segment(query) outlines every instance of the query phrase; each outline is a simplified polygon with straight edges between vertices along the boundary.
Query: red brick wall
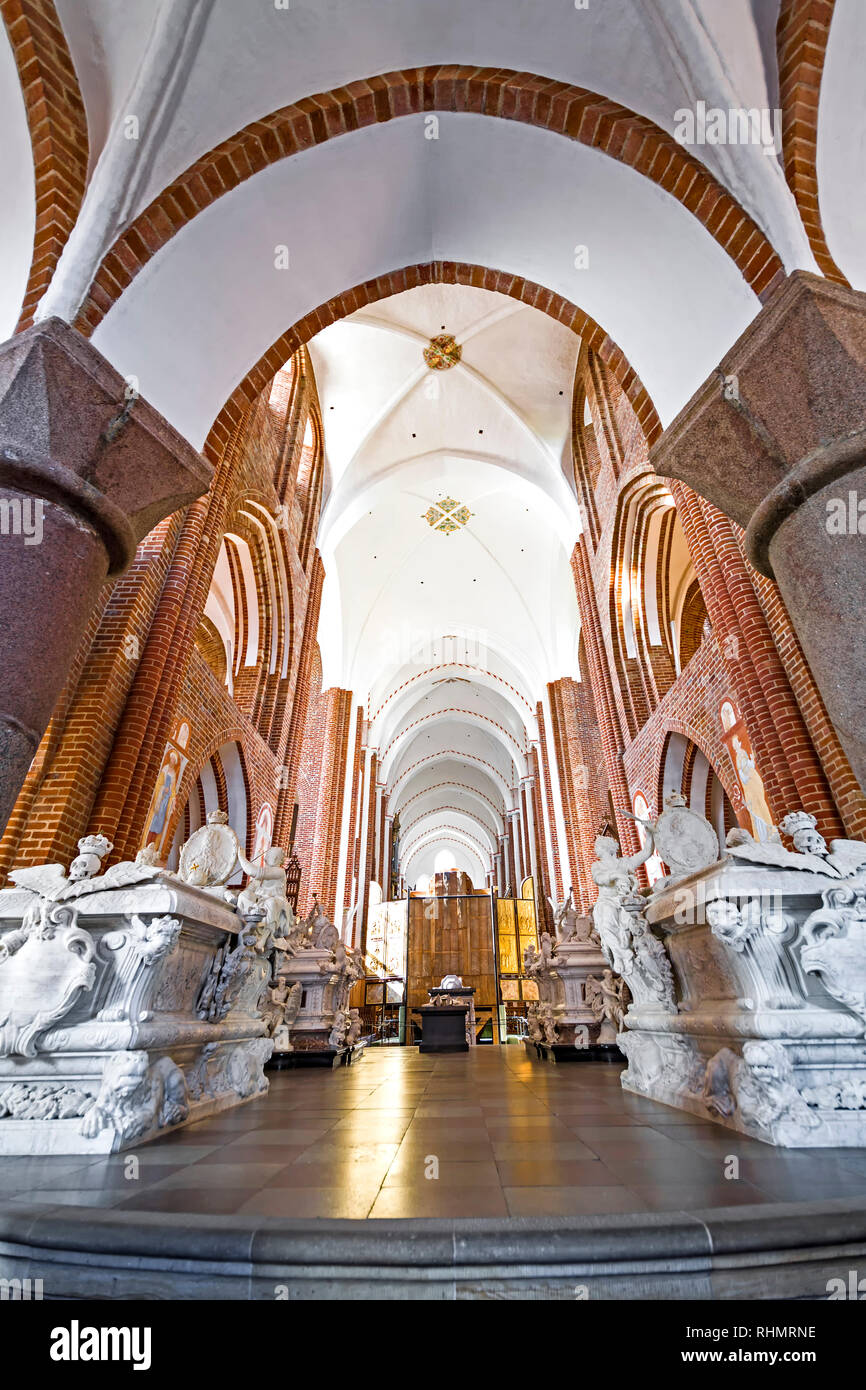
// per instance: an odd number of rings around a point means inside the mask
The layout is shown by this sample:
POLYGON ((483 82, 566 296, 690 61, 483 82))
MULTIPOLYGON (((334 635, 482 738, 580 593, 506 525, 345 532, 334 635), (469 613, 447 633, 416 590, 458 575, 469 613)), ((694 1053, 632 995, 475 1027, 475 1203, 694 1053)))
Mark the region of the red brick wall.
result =
MULTIPOLYGON (((321 559, 312 551, 305 568, 298 553, 298 534, 317 524, 322 480, 309 491, 296 526, 292 526, 294 485, 307 417, 319 408, 305 353, 287 373, 249 408, 219 458, 209 494, 156 529, 139 547, 133 567, 103 596, 0 847, 3 866, 70 858, 78 838, 87 831, 102 831, 115 843, 114 859, 134 856, 139 847, 170 729, 179 717, 190 722, 189 762, 170 817, 169 836, 182 820, 188 796, 194 792, 201 768, 224 743, 237 742, 246 781, 249 837, 264 800, 276 809, 275 842, 287 845, 307 705, 322 579, 321 559), (233 699, 194 644, 225 530, 248 539, 261 557, 267 547, 274 564, 280 547, 290 592, 274 612, 271 591, 258 568, 256 584, 260 621, 258 662, 237 671, 233 699), (290 524, 275 531, 268 522, 260 532, 245 515, 253 502, 290 524), (275 671, 270 671, 272 629, 276 644, 275 671)), ((243 590, 236 589, 235 603, 242 606, 243 590)))

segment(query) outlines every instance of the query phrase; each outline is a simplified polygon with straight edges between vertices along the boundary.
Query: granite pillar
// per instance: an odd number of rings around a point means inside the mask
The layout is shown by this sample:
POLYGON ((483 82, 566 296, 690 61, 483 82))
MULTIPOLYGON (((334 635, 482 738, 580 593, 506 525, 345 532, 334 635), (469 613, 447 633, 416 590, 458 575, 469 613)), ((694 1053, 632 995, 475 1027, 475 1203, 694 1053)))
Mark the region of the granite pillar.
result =
POLYGON ((48 319, 0 346, 0 611, 3 619, 0 652, 0 830, 5 824, 58 697, 102 583, 124 571, 133 558, 137 544, 158 522, 208 489, 211 470, 207 463, 78 332, 59 319, 48 319))
POLYGON ((832 721, 858 781, 866 788, 866 731, 861 694, 866 673, 866 640, 861 619, 866 567, 866 295, 798 270, 785 281, 650 452, 657 473, 682 480, 746 529, 746 550, 755 569, 776 581, 832 721))

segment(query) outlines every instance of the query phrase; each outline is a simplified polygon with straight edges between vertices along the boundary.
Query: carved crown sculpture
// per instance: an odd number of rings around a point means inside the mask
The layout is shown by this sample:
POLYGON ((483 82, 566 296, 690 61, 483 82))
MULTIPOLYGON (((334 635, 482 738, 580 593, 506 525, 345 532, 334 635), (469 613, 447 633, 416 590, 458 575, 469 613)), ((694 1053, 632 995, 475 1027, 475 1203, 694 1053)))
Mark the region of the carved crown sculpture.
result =
POLYGON ((815 830, 817 823, 816 817, 804 811, 798 811, 787 813, 780 823, 780 827, 790 838, 796 833, 803 830, 815 830))
POLYGON ((102 834, 95 835, 88 835, 78 840, 79 853, 83 855, 94 855, 101 859, 113 851, 113 844, 102 834))

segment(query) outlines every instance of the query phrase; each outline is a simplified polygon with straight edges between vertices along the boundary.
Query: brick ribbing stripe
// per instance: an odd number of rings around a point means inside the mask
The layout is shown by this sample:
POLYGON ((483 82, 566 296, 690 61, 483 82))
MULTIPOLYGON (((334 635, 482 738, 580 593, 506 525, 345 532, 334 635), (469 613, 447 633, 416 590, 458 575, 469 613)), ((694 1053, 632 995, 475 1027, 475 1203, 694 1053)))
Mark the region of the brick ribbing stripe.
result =
POLYGON ((793 193, 811 248, 822 274, 831 280, 844 284, 848 281, 833 259, 826 241, 820 210, 817 165, 817 132, 820 89, 835 0, 782 0, 776 30, 782 118, 782 160, 787 182, 793 193))
POLYGON ((787 810, 804 808, 818 815, 825 834, 840 835, 843 827, 831 793, 760 604, 735 525, 717 509, 675 480, 671 485, 708 612, 725 657, 732 683, 755 749, 771 810, 778 821, 787 810), (725 638, 734 635, 738 642, 735 657, 726 652, 725 638))
POLYGON ((6 27, 19 75, 33 153, 36 211, 33 254, 17 332, 31 325, 35 309, 50 282, 62 250, 76 222, 84 196, 88 163, 89 144, 85 109, 75 70, 53 0, 0 0, 0 11, 6 27))
POLYGON ((777 586, 765 577, 752 572, 752 577, 760 603, 805 723, 813 742, 848 838, 866 838, 866 798, 851 768, 825 707, 777 586))

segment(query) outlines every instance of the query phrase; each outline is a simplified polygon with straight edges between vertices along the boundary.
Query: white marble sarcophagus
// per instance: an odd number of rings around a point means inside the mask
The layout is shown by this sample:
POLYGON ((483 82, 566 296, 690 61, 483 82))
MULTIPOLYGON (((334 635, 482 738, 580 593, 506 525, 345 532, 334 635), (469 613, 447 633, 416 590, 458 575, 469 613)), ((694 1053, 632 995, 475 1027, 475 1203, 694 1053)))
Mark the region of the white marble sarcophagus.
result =
POLYGON ((271 1029, 275 1045, 273 1065, 285 1066, 332 1065, 353 1059, 360 1038, 361 1024, 358 1009, 348 1007, 352 985, 365 974, 361 956, 341 940, 337 930, 314 899, 310 913, 290 934, 278 969, 276 985, 270 994, 276 1013, 271 1029))
POLYGON ((265 911, 249 901, 242 919, 212 871, 197 874, 205 883, 196 885, 156 866, 146 854, 92 877, 110 846, 100 835, 80 841, 81 852, 66 877, 60 864, 14 872, 15 886, 0 891, 0 1155, 112 1152, 152 1138, 169 1129, 249 1100, 268 1089, 263 1067, 273 1048, 259 1010, 270 972, 265 911))
POLYGON ((540 938, 540 953, 531 942, 524 953, 524 975, 538 986, 538 1001, 527 1008, 528 1047, 547 1060, 605 1059, 618 1058, 615 1044, 624 1013, 624 982, 613 974, 603 953, 591 918, 578 914, 571 889, 564 902, 552 904, 556 941, 545 931, 540 938))
POLYGON ((624 1087, 773 1144, 789 1147, 866 1146, 866 843, 836 840, 829 847, 815 830, 815 819, 800 811, 784 818, 781 828, 794 837, 793 852, 776 840, 759 844, 740 828, 731 832, 722 858, 710 824, 671 798, 665 812, 649 833, 641 855, 619 858, 615 841, 599 839, 593 875, 600 888, 594 916, 608 960, 626 981, 634 999, 617 1042, 630 1063, 621 1080, 624 1087), (647 895, 636 894, 635 868, 652 850, 654 829, 662 857, 674 870, 647 895))

